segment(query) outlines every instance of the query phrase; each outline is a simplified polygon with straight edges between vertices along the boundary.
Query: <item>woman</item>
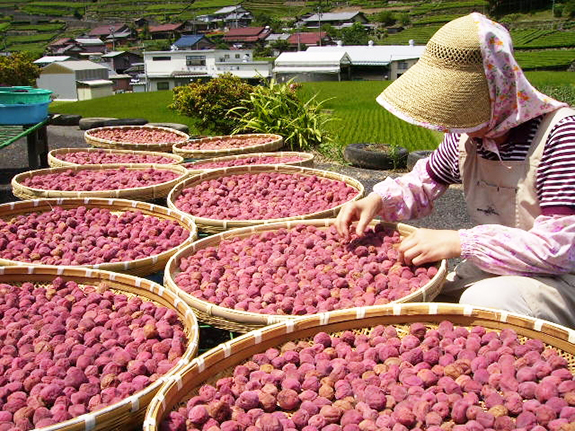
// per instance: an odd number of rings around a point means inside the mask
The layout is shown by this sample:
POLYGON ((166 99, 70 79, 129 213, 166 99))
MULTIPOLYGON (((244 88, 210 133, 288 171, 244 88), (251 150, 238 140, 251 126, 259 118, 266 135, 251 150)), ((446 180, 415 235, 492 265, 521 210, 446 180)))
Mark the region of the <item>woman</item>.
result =
POLYGON ((383 107, 404 120, 431 129, 446 132, 442 143, 427 159, 419 161, 411 172, 397 179, 389 178, 375 185, 372 193, 362 200, 344 205, 334 224, 343 237, 350 238, 352 223, 356 221, 355 234, 361 235, 370 221, 378 215, 384 220, 394 222, 426 216, 433 208, 433 202, 452 184, 462 184, 468 211, 476 226, 470 229, 452 230, 420 229, 403 240, 398 249, 405 262, 417 265, 442 259, 461 257, 462 261, 447 278, 443 293, 457 295, 461 303, 503 309, 575 327, 575 112, 562 103, 540 93, 527 80, 513 57, 510 35, 504 27, 476 12, 447 23, 430 39, 420 60, 376 98, 383 107))

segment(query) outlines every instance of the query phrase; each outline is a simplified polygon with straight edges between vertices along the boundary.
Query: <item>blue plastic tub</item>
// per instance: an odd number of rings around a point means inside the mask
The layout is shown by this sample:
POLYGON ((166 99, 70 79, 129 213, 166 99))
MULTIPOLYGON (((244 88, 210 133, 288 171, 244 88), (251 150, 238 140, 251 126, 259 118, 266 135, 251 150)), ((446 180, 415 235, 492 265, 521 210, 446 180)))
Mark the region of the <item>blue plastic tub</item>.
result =
POLYGON ((48 106, 50 102, 45 103, 29 104, 0 104, 0 125, 14 125, 35 124, 45 120, 48 116, 48 106))
POLYGON ((0 87, 0 104, 6 104, 10 105, 19 104, 36 104, 50 102, 51 100, 52 91, 51 90, 22 86, 17 87, 0 87))

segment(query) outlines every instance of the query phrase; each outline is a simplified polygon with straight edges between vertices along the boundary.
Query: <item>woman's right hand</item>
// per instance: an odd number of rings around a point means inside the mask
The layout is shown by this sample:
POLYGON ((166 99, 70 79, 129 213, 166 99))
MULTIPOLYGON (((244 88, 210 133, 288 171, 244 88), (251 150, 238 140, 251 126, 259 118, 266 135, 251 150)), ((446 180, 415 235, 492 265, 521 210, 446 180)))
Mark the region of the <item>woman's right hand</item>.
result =
POLYGON ((351 236, 350 229, 353 222, 358 221, 355 230, 357 235, 362 237, 368 225, 373 219, 382 209, 382 200, 379 194, 371 192, 366 198, 344 204, 338 215, 334 224, 338 232, 344 239, 349 240, 351 236))

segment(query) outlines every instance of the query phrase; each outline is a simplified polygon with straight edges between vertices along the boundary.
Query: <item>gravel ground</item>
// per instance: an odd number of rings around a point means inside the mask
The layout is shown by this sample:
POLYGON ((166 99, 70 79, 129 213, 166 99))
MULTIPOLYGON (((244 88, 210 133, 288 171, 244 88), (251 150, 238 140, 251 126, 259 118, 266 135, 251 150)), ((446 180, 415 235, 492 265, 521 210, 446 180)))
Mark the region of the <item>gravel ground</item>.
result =
MULTIPOLYGON (((470 227, 471 225, 465 209, 461 187, 451 187, 436 203, 436 209, 432 214, 422 219, 407 222, 414 226, 438 229, 456 229, 470 227)), ((10 180, 16 174, 28 170, 26 139, 22 139, 1 150, 0 167, 0 202, 7 202, 19 200, 11 193, 10 180)), ((395 172, 366 169, 321 162, 315 164, 316 168, 334 171, 355 178, 364 185, 366 192, 370 191, 376 183, 390 176, 394 177, 401 174, 395 172)), ((49 125, 48 130, 48 145, 50 150, 61 148, 88 148, 83 136, 84 132, 76 126, 57 126, 49 125)))

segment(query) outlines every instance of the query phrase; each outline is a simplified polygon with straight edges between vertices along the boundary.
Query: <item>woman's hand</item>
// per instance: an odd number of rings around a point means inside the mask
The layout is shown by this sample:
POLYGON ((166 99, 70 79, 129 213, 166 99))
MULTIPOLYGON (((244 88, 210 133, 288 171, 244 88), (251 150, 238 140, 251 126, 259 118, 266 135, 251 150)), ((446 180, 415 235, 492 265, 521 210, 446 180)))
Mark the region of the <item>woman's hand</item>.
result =
POLYGON ((346 203, 342 208, 339 213, 334 224, 338 232, 344 239, 349 240, 350 238, 350 227, 354 221, 358 221, 355 229, 358 236, 362 236, 371 220, 382 210, 382 199, 377 193, 370 193, 368 196, 360 200, 346 203))
POLYGON ((461 245, 458 231, 446 230, 434 230, 421 228, 416 230, 404 238, 402 240, 398 247, 400 258, 405 264, 418 266, 423 264, 461 256, 461 245))

